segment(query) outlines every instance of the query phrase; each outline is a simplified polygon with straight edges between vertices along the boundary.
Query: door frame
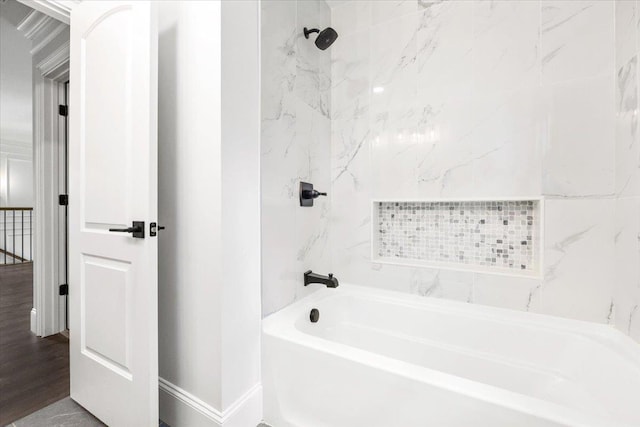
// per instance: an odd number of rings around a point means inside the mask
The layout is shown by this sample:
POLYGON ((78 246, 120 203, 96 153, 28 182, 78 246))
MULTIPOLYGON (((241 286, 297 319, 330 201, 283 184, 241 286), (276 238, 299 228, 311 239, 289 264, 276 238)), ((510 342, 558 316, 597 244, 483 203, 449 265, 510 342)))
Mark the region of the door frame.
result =
MULTIPOLYGON (((59 115, 59 106, 65 103, 65 86, 69 79, 70 46, 68 42, 58 48, 43 60, 33 66, 33 156, 34 178, 33 267, 33 307, 30 314, 30 329, 35 335, 43 337, 61 332, 66 329, 66 296, 59 296, 59 285, 63 284, 66 273, 66 256, 64 249, 66 242, 66 221, 63 208, 58 205, 58 196, 64 188, 66 168, 66 127, 65 118, 59 115)), ((70 15, 72 8, 80 1, 74 0, 17 0, 29 7, 65 24, 70 24, 70 15)), ((43 26, 41 20, 30 24, 36 26, 43 26)), ((35 53, 45 46, 39 46, 35 53)))
POLYGON ((67 42, 34 68, 34 197, 34 269, 33 273, 34 303, 31 320, 31 329, 37 336, 47 336, 61 332, 66 329, 66 296, 59 296, 59 287, 63 282, 66 272, 66 255, 64 251, 66 237, 64 207, 58 204, 58 195, 65 193, 66 153, 66 118, 59 114, 59 105, 65 105, 65 86, 68 80, 70 52, 67 42))

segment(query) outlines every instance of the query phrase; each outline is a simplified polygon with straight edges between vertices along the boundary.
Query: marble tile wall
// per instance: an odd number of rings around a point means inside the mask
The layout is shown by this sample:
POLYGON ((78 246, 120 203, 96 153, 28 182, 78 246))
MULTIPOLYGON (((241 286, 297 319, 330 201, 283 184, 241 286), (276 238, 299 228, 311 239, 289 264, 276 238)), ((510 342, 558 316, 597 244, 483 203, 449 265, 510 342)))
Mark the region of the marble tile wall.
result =
POLYGON ((616 130, 615 148, 616 158, 615 181, 615 262, 616 276, 614 291, 615 325, 622 331, 640 341, 640 149, 638 115, 639 84, 638 61, 640 49, 640 2, 616 0, 615 61, 615 92, 616 130))
POLYGON ((333 271, 340 280, 389 289, 612 324, 640 340, 640 148, 638 126, 638 56, 640 15, 636 0, 599 1, 595 0, 469 1, 389 0, 333 2, 331 10, 323 0, 266 0, 262 2, 262 42, 263 315, 274 312, 309 291, 299 284, 302 270, 333 271), (371 259, 371 200, 545 197, 542 279, 375 263, 371 259), (338 40, 323 53, 302 36, 302 27, 330 25, 340 34, 338 40), (303 179, 330 193, 311 210, 297 207, 297 184, 303 179))
POLYGON ((312 41, 304 39, 303 30, 304 26, 324 28, 330 24, 330 10, 324 0, 262 0, 261 5, 262 124, 261 135, 262 218, 263 316, 267 315, 289 304, 309 290, 302 286, 302 272, 308 269, 324 273, 329 272, 330 258, 328 247, 328 233, 330 200, 326 198, 318 199, 314 208, 301 208, 298 204, 298 185, 300 180, 314 183, 318 190, 330 191, 330 121, 331 91, 330 82, 331 68, 330 51, 319 51, 312 41))
MULTIPOLYGON (((331 210, 330 239, 332 268, 340 280, 390 289, 613 324, 624 307, 625 317, 640 322, 640 307, 614 299, 615 263, 624 262, 616 253, 632 257, 633 232, 633 203, 616 201, 616 193, 634 188, 620 184, 621 161, 637 174, 637 143, 620 143, 620 132, 635 132, 636 114, 630 112, 624 124, 616 105, 635 111, 636 98, 629 93, 621 104, 619 92, 637 83, 625 77, 636 64, 632 60, 620 75, 615 62, 622 59, 616 52, 616 22, 624 17, 629 31, 637 39, 637 22, 619 8, 636 8, 635 2, 586 1, 472 1, 385 0, 344 2, 333 7, 331 23, 341 36, 331 48, 331 210), (530 197, 545 197, 543 278, 537 279, 384 264, 371 262, 371 200, 413 200, 459 198, 530 197), (620 150, 632 150, 634 154, 621 156, 620 150)), ((634 59, 637 40, 626 44, 634 59)))

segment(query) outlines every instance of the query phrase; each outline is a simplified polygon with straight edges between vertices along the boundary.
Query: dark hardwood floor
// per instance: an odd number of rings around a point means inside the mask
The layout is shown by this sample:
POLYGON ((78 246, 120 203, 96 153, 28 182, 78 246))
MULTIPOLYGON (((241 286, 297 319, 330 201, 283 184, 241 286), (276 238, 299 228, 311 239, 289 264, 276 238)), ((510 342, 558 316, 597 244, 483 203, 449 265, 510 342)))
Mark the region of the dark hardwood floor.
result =
POLYGON ((11 265, 0 265, 0 426, 4 426, 69 395, 69 354, 67 338, 59 334, 51 337, 39 338, 30 332, 30 311, 32 307, 32 263, 11 265))

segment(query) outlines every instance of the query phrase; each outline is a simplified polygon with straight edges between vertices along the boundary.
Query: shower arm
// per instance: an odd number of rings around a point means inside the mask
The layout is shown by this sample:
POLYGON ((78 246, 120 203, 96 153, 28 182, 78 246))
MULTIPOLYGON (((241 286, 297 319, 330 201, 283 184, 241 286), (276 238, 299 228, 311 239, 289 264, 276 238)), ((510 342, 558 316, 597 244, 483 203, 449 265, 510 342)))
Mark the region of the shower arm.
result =
POLYGON ((309 39, 309 35, 312 33, 320 33, 320 30, 318 29, 307 29, 307 27, 304 27, 304 35, 306 39, 309 39))

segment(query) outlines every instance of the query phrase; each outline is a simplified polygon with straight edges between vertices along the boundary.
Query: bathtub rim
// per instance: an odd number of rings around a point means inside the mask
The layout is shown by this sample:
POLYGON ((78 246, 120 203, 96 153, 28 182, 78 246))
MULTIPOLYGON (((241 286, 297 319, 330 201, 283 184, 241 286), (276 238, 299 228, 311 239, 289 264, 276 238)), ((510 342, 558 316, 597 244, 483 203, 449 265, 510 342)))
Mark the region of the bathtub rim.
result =
MULTIPOLYGON (((578 335, 582 339, 586 339, 608 347, 622 356, 640 372, 640 346, 620 331, 608 325, 533 313, 403 293, 347 283, 336 289, 320 289, 263 319, 263 346, 268 338, 285 340, 334 357, 338 357, 407 378, 427 383, 433 386, 493 405, 524 413, 561 424, 595 427, 610 427, 611 419, 595 415, 584 416, 579 410, 541 399, 411 363, 306 333, 295 326, 301 314, 310 309, 313 304, 343 295, 359 297, 424 309, 495 321, 509 320, 510 324, 516 324, 578 335)), ((621 424, 616 421, 617 427, 634 427, 630 424, 621 424)))

